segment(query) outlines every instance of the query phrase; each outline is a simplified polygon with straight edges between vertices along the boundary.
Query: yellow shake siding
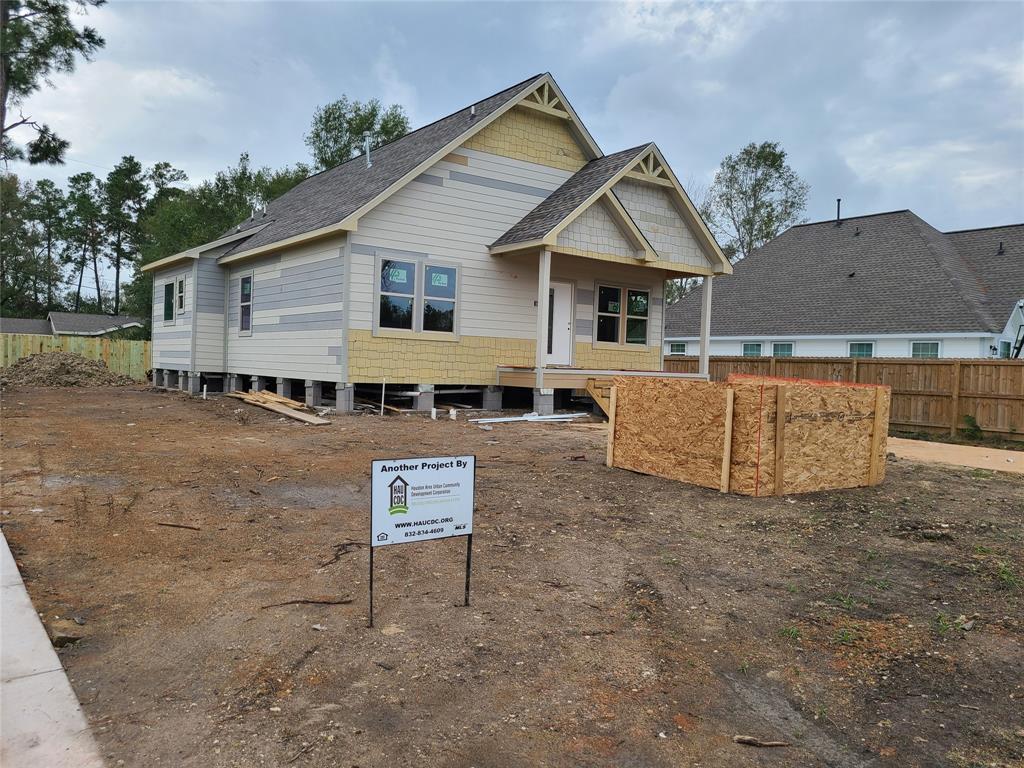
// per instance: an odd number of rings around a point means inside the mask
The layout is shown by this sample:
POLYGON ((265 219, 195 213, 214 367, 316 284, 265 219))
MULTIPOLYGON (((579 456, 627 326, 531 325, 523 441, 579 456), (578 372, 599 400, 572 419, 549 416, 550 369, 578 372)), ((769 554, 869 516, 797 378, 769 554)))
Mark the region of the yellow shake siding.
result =
MULTIPOLYGON (((380 383, 384 377, 389 384, 459 384, 480 385, 495 384, 498 365, 533 367, 535 361, 535 346, 533 340, 494 337, 462 336, 458 342, 447 342, 427 339, 374 337, 371 331, 351 330, 349 344, 349 380, 354 383, 380 383)), ((594 348, 590 343, 578 342, 575 346, 575 368, 657 370, 660 366, 660 350, 656 345, 643 350, 594 348)))
POLYGON ((562 119, 548 116, 523 107, 514 107, 471 138, 463 145, 467 148, 524 161, 536 163, 574 172, 587 163, 586 158, 562 119))
POLYGON ((623 346, 622 350, 603 347, 595 347, 590 343, 578 341, 575 345, 575 367, 587 369, 600 369, 661 370, 661 356, 659 347, 655 345, 638 350, 623 346))
POLYGON ((420 384, 496 384, 498 365, 533 366, 535 361, 535 341, 525 339, 473 336, 461 336, 457 343, 427 339, 374 337, 371 331, 352 329, 349 336, 349 381, 356 383, 379 383, 385 376, 388 383, 420 384))

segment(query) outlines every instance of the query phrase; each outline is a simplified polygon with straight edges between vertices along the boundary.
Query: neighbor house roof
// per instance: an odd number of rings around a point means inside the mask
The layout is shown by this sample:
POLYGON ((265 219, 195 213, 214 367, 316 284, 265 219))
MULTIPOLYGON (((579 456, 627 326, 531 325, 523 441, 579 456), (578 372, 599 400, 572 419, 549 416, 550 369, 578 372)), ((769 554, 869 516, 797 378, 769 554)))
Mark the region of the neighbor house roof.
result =
POLYGON ((4 317, 0 317, 0 333, 27 334, 36 334, 51 335, 51 329, 50 322, 45 319, 12 318, 4 317))
MULTIPOLYGON (((838 227, 834 220, 794 226, 736 264, 731 278, 713 282, 711 336, 846 335, 977 332, 996 333, 1002 331, 1017 301, 1024 297, 1024 224, 948 233, 939 232, 909 210, 843 219, 838 227)), ((698 336, 701 298, 697 290, 666 309, 666 339, 698 336)))
POLYGON ((568 179, 522 219, 495 241, 492 248, 540 240, 566 219, 618 174, 634 165, 640 156, 650 145, 646 144, 592 160, 568 179))
MULTIPOLYGON (((367 167, 364 154, 308 178, 268 205, 265 214, 259 213, 240 225, 242 231, 260 225, 267 225, 251 238, 239 242, 221 258, 227 257, 341 223, 415 170, 420 165, 506 107, 510 106, 549 75, 539 74, 410 133, 371 152, 371 167, 367 167)), ((590 136, 585 134, 593 156, 601 155, 600 150, 590 136)))
POLYGON ((55 335, 74 335, 97 336, 117 330, 134 327, 143 327, 143 321, 139 318, 123 315, 86 314, 82 313, 50 312, 47 317, 55 335))

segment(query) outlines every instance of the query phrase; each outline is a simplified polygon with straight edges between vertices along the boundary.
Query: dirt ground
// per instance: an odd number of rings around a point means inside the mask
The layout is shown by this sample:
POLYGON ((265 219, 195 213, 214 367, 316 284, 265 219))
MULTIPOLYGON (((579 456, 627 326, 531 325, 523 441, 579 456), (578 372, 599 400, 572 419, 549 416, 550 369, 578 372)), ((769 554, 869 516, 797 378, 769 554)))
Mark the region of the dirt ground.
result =
POLYGON ((1024 477, 891 460, 881 487, 774 499, 735 497, 603 466, 605 431, 597 426, 511 424, 484 431, 473 425, 414 416, 342 416, 326 427, 307 427, 233 401, 204 401, 137 388, 18 389, 3 393, 3 524, 37 608, 50 626, 83 636, 59 652, 111 766, 637 766, 1021 766, 1024 755, 1024 477), (367 629, 369 463, 373 458, 466 453, 478 455, 472 606, 462 607, 464 539, 385 548, 377 556, 376 629, 367 629), (733 743, 738 733, 792 744, 764 749, 733 743), (337 605, 279 604, 297 600, 351 600, 337 605))

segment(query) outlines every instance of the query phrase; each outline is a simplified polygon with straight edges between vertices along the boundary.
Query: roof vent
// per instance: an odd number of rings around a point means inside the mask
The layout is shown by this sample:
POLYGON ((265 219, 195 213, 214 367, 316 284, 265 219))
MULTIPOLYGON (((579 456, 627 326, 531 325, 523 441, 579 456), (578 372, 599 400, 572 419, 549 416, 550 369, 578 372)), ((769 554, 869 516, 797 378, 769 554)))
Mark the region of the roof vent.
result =
POLYGON ((1002 255, 1005 253, 1003 241, 1000 241, 999 244, 997 255, 1002 255))
POLYGON ((473 119, 476 117, 476 106, 475 104, 470 106, 470 118, 473 119))
POLYGON ((854 277, 856 273, 854 272, 852 272, 848 274, 848 278, 852 278, 854 277))
POLYGON ((837 198, 836 201, 837 204, 836 209, 836 217, 835 226, 841 226, 842 221, 840 216, 841 208, 841 198, 837 198))
POLYGON ((366 131, 363 133, 364 149, 365 159, 367 168, 372 168, 371 153, 371 135, 370 131, 366 131))
POLYGON ((858 225, 855 230, 854 236, 859 236, 861 232, 858 225))

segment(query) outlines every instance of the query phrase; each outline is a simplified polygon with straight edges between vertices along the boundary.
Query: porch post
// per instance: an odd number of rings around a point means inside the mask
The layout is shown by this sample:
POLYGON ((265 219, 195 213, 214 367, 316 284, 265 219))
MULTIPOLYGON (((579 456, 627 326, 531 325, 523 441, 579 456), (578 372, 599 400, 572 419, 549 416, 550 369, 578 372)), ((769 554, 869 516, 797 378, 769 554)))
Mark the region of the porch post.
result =
POLYGON ((708 275, 704 279, 703 283, 700 324, 699 355, 699 374, 709 376, 709 352, 712 297, 712 276, 708 275))
POLYGON ((549 306, 551 255, 550 250, 545 249, 540 252, 539 261, 537 308, 536 378, 535 386, 537 390, 543 388, 543 373, 546 357, 546 346, 549 306))

